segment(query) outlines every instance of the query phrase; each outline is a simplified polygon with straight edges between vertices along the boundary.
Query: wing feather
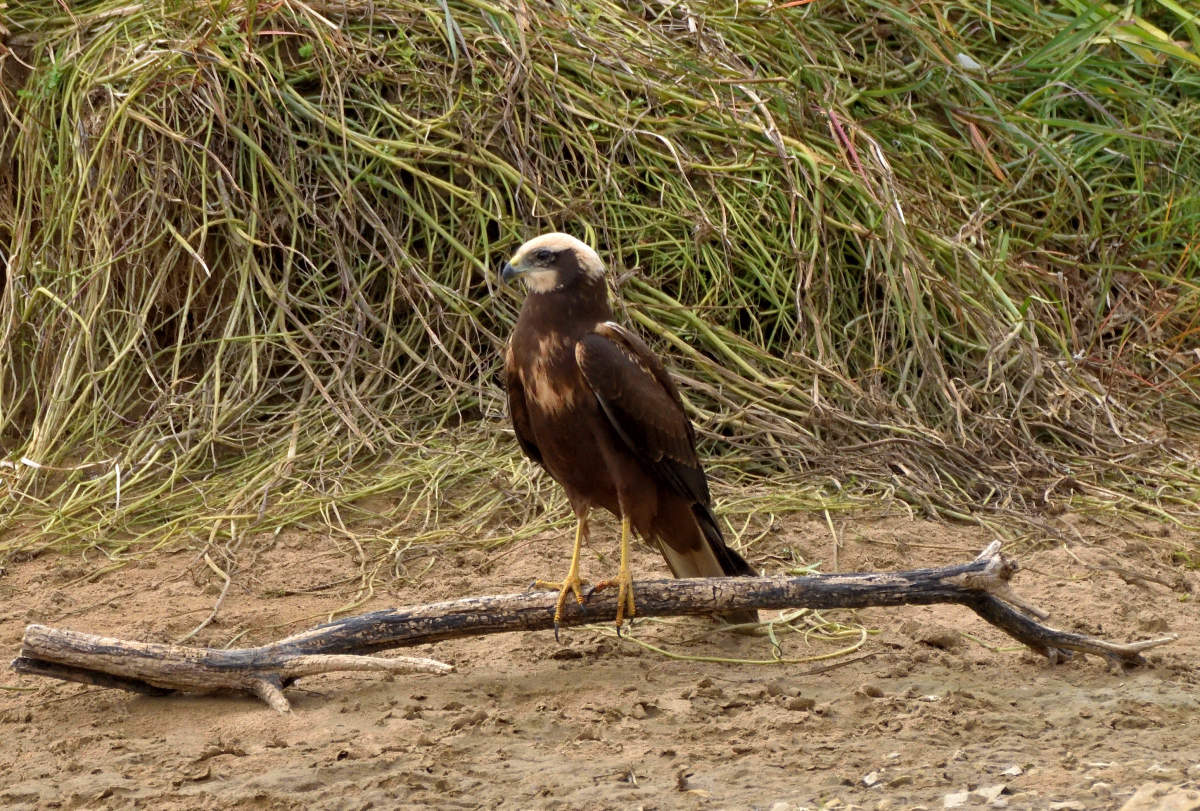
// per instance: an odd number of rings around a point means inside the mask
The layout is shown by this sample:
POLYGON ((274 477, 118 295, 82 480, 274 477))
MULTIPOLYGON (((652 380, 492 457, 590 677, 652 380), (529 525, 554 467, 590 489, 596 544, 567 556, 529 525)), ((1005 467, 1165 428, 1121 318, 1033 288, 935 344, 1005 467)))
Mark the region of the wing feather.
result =
POLYGON ((576 344, 576 360, 584 377, 614 429, 631 451, 646 463, 672 490, 692 503, 709 504, 710 498, 707 480, 696 453, 694 432, 684 410, 681 396, 662 364, 645 343, 633 333, 611 322, 605 322, 576 344))
POLYGON ((506 348, 504 368, 505 387, 508 396, 510 416, 519 446, 526 456, 544 467, 543 457, 534 439, 524 387, 516 360, 511 339, 506 348))

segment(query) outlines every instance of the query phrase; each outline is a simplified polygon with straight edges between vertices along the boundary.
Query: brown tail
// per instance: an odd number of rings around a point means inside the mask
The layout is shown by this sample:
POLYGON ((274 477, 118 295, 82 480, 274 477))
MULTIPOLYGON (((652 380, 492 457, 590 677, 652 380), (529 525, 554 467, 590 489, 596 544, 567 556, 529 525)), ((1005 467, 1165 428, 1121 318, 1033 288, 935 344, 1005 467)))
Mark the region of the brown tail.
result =
POLYGON ((697 504, 692 506, 692 512, 708 544, 712 549, 720 564, 723 573, 727 576, 738 576, 755 577, 759 576, 758 572, 737 552, 726 545, 715 516, 708 507, 697 504))
MULTIPOLYGON (((759 576, 743 557, 726 545, 716 520, 710 509, 700 504, 688 505, 680 499, 673 504, 665 504, 660 500, 659 514, 656 518, 653 533, 672 572, 678 578, 738 576, 759 576)), ((717 615, 724 621, 733 624, 754 623, 758 621, 757 610, 737 610, 717 615)))

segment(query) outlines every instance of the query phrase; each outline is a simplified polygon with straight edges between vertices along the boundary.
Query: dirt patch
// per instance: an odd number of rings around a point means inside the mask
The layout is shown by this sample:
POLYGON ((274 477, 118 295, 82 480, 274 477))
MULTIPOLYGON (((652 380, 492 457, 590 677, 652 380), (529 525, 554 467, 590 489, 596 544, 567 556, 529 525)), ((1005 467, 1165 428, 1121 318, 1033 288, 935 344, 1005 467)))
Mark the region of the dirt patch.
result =
MULTIPOLYGON (((548 632, 422 645, 414 651, 456 664, 449 677, 348 674, 307 678, 289 692, 295 712, 279 717, 254 700, 228 696, 151 698, 0 674, 0 806, 11 809, 73 808, 246 809, 487 808, 943 808, 947 803, 1012 808, 1117 808, 1146 782, 1196 790, 1200 772, 1197 574, 1170 565, 1163 547, 1078 522, 1078 543, 1026 556, 1016 585, 1024 595, 1054 613, 1051 625, 1124 640, 1173 631, 1182 637, 1141 669, 1121 674, 1092 658, 1051 667, 959 607, 826 612, 823 619, 878 629, 838 668, 807 676, 825 662, 772 666, 675 660, 599 630, 568 630, 559 646, 548 632)), ((536 576, 560 576, 568 565, 569 537, 521 545, 503 556, 475 551, 405 561, 414 578, 364 591, 355 547, 335 538, 286 532, 239 554, 242 565, 216 618, 193 641, 214 646, 263 642, 321 621, 352 602, 356 611, 467 595, 521 590, 536 576)), ((210 614, 222 583, 191 550, 161 555, 103 574, 110 561, 49 556, 11 564, 0 578, 0 656, 15 656, 23 626, 31 621, 142 640, 174 641, 210 614)), ((978 531, 891 518, 849 522, 838 557, 841 571, 913 568, 968 559, 987 543, 978 531)), ((683 655, 749 659, 771 658, 767 640, 711 632, 704 621, 639 624, 635 636, 683 655)), ((749 556, 769 572, 817 561, 830 571, 832 546, 824 523, 798 520, 756 542, 749 556)), ((611 574, 613 535, 597 530, 584 576, 611 574)), ((785 656, 801 657, 833 651, 846 642, 810 642, 795 634, 780 639, 785 656)), ((659 556, 639 549, 634 570, 647 578, 667 572, 659 556)))

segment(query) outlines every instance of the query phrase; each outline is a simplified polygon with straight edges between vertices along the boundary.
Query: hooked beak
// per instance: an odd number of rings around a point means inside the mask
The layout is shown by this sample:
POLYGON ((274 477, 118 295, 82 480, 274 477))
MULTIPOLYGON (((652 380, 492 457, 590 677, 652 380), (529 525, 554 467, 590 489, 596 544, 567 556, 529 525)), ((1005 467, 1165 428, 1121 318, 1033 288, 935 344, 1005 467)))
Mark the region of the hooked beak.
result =
POLYGON ((523 275, 524 271, 515 269, 510 263, 505 262, 501 269, 501 280, 505 283, 510 283, 515 279, 523 275))

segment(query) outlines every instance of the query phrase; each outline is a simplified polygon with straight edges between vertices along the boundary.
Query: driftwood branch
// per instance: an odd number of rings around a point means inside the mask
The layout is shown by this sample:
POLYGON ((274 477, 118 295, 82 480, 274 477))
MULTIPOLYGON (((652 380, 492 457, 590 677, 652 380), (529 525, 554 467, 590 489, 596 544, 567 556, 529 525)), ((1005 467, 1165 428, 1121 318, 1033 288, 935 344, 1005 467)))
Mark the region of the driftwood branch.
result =
MULTIPOLYGON (((20 655, 11 665, 19 672, 157 695, 174 691, 201 692, 231 690, 253 693, 281 713, 290 709, 282 690, 302 676, 346 670, 446 673, 450 666, 428 659, 374 657, 373 652, 463 637, 554 628, 555 591, 491 597, 480 597, 399 609, 390 609, 341 619, 267 645, 247 649, 225 650, 123 641, 37 625, 27 626, 20 655)), ((640 617, 704 615, 738 609, 857 608, 950 603, 963 605, 1053 662, 1077 652, 1093 654, 1120 665, 1141 664, 1143 651, 1175 640, 1175 636, 1122 644, 1052 629, 1036 621, 1048 616, 1019 598, 1008 583, 1018 566, 1000 555, 997 541, 969 564, 904 572, 847 574, 794 577, 728 578, 641 581, 636 584, 637 611, 640 617)), ((616 613, 616 593, 594 592, 583 609, 569 602, 561 625, 565 627, 610 620, 616 613)))

